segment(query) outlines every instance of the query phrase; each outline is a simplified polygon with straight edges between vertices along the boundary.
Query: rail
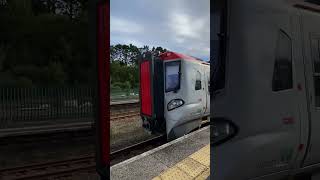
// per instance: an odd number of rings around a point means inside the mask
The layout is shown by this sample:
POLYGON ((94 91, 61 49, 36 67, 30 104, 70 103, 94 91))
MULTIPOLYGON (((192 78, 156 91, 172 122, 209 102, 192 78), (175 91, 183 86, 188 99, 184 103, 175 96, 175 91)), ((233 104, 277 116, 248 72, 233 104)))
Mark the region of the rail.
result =
MULTIPOLYGON (((95 173, 95 159, 94 155, 87 155, 82 157, 71 159, 59 161, 42 163, 10 168, 4 169, 0 169, 0 179, 13 179, 17 180, 42 179, 54 179, 57 177, 62 177, 71 176, 78 172, 82 172, 95 173)), ((161 146, 167 142, 166 135, 158 135, 135 144, 112 152, 110 154, 111 163, 110 164, 111 166, 125 160, 154 148, 161 146)), ((204 122, 199 129, 200 129, 209 125, 209 122, 204 122)))
POLYGON ((64 175, 68 175, 81 171, 90 171, 94 172, 95 168, 95 165, 94 156, 90 155, 82 157, 73 159, 72 159, 60 161, 37 164, 36 164, 24 166, 0 170, 0 178, 5 179, 15 180, 22 179, 26 180, 31 179, 47 178, 47 179, 56 177, 60 177, 64 175))
MULTIPOLYGON (((28 180, 29 179, 53 179, 57 177, 67 176, 71 176, 78 172, 82 172, 95 173, 95 160, 93 155, 87 155, 82 157, 71 159, 59 161, 42 163, 4 169, 0 169, 0 179, 28 180)), ((110 153, 111 159, 111 164, 118 162, 131 157, 137 155, 137 153, 143 153, 149 145, 149 148, 161 145, 166 142, 165 140, 165 136, 161 135, 144 141, 122 149, 110 153)))

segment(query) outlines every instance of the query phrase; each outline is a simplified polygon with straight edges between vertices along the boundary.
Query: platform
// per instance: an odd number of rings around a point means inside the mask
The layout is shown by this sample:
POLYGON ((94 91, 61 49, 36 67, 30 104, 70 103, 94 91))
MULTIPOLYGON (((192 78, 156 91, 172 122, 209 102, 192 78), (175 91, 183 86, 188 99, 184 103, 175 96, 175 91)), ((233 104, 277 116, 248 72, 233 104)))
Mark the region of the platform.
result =
POLYGON ((152 179, 157 180, 166 180, 170 179, 175 180, 184 179, 182 180, 195 179, 209 179, 210 171, 210 127, 204 127, 204 128, 179 138, 175 140, 149 151, 122 162, 111 167, 111 179, 116 180, 135 179, 148 180, 152 179))

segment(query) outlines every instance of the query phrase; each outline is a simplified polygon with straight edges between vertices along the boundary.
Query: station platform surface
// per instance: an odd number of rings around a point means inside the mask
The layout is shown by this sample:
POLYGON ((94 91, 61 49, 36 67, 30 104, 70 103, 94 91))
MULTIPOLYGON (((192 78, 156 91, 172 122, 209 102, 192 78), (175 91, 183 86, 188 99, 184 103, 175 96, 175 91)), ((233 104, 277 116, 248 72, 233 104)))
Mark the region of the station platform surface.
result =
POLYGON ((128 179, 132 180, 136 179, 147 180, 153 179, 154 180, 190 180, 194 179, 198 180, 203 179, 210 179, 210 129, 208 126, 179 138, 156 148, 134 157, 110 167, 110 178, 113 180, 121 180, 128 179))

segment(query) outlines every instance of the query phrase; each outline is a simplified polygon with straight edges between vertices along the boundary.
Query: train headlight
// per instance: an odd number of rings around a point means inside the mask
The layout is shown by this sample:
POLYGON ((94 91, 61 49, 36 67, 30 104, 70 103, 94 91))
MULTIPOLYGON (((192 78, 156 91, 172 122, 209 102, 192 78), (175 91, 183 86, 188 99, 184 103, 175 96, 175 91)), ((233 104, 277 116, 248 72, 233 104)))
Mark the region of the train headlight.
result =
POLYGON ((181 99, 174 99, 170 101, 167 106, 168 111, 170 111, 179 107, 183 105, 184 103, 185 102, 181 99))
POLYGON ((226 142, 234 137, 238 133, 238 129, 236 125, 230 121, 224 119, 216 118, 218 119, 213 118, 212 122, 210 119, 211 125, 211 144, 214 145, 218 145, 223 143, 226 142))

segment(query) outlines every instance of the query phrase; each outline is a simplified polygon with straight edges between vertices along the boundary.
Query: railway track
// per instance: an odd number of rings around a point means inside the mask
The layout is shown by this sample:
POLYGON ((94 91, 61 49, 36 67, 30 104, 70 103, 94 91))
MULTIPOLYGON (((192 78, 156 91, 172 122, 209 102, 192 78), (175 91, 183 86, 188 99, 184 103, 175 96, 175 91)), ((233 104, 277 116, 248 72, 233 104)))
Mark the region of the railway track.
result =
MULTIPOLYGON (((41 180, 50 179, 63 179, 72 178, 75 174, 80 172, 84 173, 95 174, 95 159, 93 155, 89 155, 78 158, 60 161, 50 162, 17 167, 6 169, 0 169, 0 179, 7 180, 26 180, 37 179, 41 180)), ((110 157, 111 161, 111 165, 134 156, 156 147, 166 142, 166 136, 160 135, 155 137, 138 143, 116 151, 110 153, 110 157)))
POLYGON ((90 156, 86 156, 78 158, 60 161, 29 165, 7 169, 0 170, 0 179, 7 180, 16 180, 43 179, 55 179, 66 178, 71 176, 75 173, 84 171, 92 174, 95 170, 95 165, 94 156, 90 156))
POLYGON ((166 135, 161 134, 156 136, 140 142, 118 150, 111 152, 110 155, 111 162, 110 163, 111 166, 125 160, 142 153, 146 151, 150 150, 161 145, 162 145, 167 142, 166 135))
POLYGON ((114 121, 124 119, 135 117, 139 116, 140 115, 140 111, 139 109, 135 109, 133 110, 125 111, 114 113, 111 112, 110 119, 110 121, 114 121))
MULTIPOLYGON (((38 180, 65 179, 72 178, 76 173, 81 173, 95 174, 95 159, 94 155, 88 155, 82 157, 60 161, 42 163, 5 169, 0 169, 0 180, 29 180, 33 179, 38 180)), ((159 135, 154 137, 127 147, 111 152, 110 155, 111 162, 110 164, 111 166, 125 160, 142 153, 155 148, 162 145, 167 142, 165 135, 159 135)), ((199 128, 202 128, 210 124, 208 122, 204 122, 199 128)))
MULTIPOLYGON (((93 154, 73 159, 69 159, 60 161, 54 161, 17 167, 4 169, 0 169, 0 180, 22 180, 37 179, 41 180, 50 179, 78 179, 73 177, 80 173, 91 174, 95 175, 95 159, 93 154)), ((154 148, 160 146, 166 142, 166 136, 162 135, 159 135, 152 138, 118 150, 111 152, 110 156, 111 162, 110 164, 113 165, 132 157, 154 148)), ((139 115, 138 103, 132 105, 114 105, 118 107, 121 106, 127 106, 127 110, 123 111, 124 110, 114 111, 111 114, 111 121, 113 121, 135 117, 139 115)), ((88 130, 92 127, 92 123, 87 123, 80 127, 88 130)), ((75 126, 69 125, 71 130, 75 126)), ((25 133, 30 133, 30 131, 25 133)))
POLYGON ((110 120, 113 121, 122 119, 126 118, 130 118, 135 116, 139 116, 140 114, 140 110, 139 105, 140 105, 138 101, 130 101, 132 102, 124 103, 111 103, 110 110, 110 120))

